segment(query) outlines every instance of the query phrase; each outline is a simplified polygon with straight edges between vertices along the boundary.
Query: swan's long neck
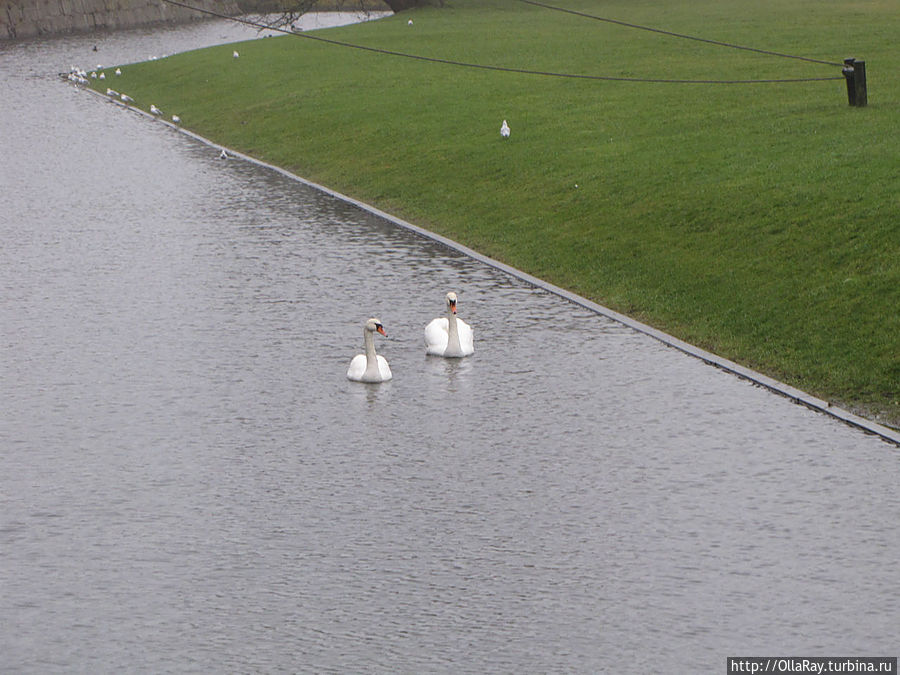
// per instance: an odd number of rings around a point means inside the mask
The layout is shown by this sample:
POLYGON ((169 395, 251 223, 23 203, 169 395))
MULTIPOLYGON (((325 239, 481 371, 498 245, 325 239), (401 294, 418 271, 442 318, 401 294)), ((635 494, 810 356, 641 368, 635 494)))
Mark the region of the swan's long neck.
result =
POLYGON ((365 377, 377 375, 379 372, 374 341, 374 333, 368 329, 364 329, 364 340, 366 360, 366 366, 365 377))
POLYGON ((451 308, 448 311, 448 345, 445 354, 450 355, 457 355, 461 353, 457 319, 456 315, 451 308))

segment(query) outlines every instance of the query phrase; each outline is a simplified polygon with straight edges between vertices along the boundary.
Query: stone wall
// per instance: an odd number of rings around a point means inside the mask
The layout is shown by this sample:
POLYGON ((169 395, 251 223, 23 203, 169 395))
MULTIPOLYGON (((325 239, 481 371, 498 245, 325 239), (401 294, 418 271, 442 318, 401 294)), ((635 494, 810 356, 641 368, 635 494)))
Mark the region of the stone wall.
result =
MULTIPOLYGON (((158 0, 0 0, 0 39, 21 38, 45 35, 130 27, 163 22, 181 23, 209 17, 202 14, 158 0)), ((189 4, 222 13, 239 14, 237 0, 191 0, 189 4)))

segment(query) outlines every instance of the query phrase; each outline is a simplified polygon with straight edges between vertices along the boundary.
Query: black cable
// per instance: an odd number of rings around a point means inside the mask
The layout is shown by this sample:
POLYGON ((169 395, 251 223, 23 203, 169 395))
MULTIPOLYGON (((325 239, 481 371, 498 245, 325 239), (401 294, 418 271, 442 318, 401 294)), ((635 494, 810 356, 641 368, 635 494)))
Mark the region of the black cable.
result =
POLYGON ((725 42, 707 39, 644 26, 613 19, 606 18, 547 4, 533 0, 518 0, 523 3, 565 13, 631 28, 653 32, 673 37, 692 40, 736 49, 750 51, 767 55, 800 60, 815 63, 833 66, 842 67, 842 63, 828 61, 793 55, 755 48, 743 46, 725 42))
POLYGON ((411 54, 339 41, 307 33, 299 33, 281 28, 274 27, 210 10, 189 5, 178 0, 163 0, 164 2, 220 18, 230 20, 263 30, 271 30, 302 38, 313 40, 333 45, 434 63, 486 70, 562 78, 647 83, 700 84, 751 84, 808 82, 835 80, 844 80, 843 76, 803 78, 745 80, 708 80, 639 78, 561 73, 470 63, 411 54))

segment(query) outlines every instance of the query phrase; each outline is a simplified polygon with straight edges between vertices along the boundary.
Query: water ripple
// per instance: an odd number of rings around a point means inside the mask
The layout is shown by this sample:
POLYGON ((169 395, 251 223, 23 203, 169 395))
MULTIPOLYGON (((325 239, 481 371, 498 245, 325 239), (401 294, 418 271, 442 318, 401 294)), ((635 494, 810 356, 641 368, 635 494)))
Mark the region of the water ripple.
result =
POLYGON ((886 444, 699 362, 599 316, 276 174, 239 161, 222 162, 212 149, 61 85, 55 73, 96 58, 121 63, 230 37, 221 24, 0 45, 4 138, 0 265, 3 384, 0 435, 0 669, 11 672, 81 671, 530 672, 640 672, 657 670, 660 659, 677 672, 710 672, 738 653, 891 653, 898 618, 892 553, 900 542, 897 456, 886 444), (460 295, 460 315, 476 328, 476 354, 459 362, 425 356, 422 327, 443 311, 443 295, 452 288, 460 295), (344 378, 349 358, 362 348, 362 321, 380 315, 390 336, 378 342, 396 377, 385 385, 359 385, 344 378))

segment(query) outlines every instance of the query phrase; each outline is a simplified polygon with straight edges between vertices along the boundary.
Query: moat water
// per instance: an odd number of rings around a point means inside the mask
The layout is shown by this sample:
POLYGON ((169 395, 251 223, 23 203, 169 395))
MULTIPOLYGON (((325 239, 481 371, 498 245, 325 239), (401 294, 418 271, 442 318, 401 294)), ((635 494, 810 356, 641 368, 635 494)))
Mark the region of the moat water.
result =
POLYGON ((96 672, 533 673, 724 672, 727 655, 897 655, 900 455, 896 447, 691 358, 636 332, 262 167, 218 157, 217 150, 66 84, 57 76, 72 64, 125 63, 214 43, 256 38, 252 31, 220 23, 0 44, 0 365, 0 671, 11 673, 96 672), (425 356, 422 332, 450 289, 460 294, 459 315, 475 328, 476 353, 458 361, 425 356), (347 364, 362 347, 362 324, 369 316, 380 316, 389 334, 376 343, 395 373, 389 384, 365 385, 346 380, 347 364))

